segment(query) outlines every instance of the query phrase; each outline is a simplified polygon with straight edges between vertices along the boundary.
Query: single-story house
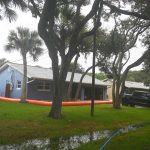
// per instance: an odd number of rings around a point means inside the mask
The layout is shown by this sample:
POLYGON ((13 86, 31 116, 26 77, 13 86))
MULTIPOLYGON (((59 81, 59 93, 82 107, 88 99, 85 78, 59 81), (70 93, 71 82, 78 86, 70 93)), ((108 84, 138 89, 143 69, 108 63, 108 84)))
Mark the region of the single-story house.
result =
MULTIPOLYGON (((53 96, 53 92, 52 83, 53 77, 52 70, 49 68, 45 68, 37 66, 27 66, 27 80, 28 78, 27 85, 27 97, 28 99, 47 100, 52 100, 53 96)), ((20 98, 21 96, 21 92, 23 76, 23 65, 9 62, 5 63, 0 69, 0 96, 2 96, 14 98, 20 98)), ((81 87, 80 98, 82 100, 86 100, 91 99, 91 89, 92 77, 88 75, 86 75, 83 80, 82 89, 81 87)), ((95 99, 101 100, 107 98, 107 86, 108 84, 104 82, 97 79, 95 79, 95 99)), ((73 87, 72 98, 74 98, 78 84, 82 75, 83 74, 77 73, 75 73, 73 83, 73 87)), ((68 72, 66 80, 66 92, 70 80, 71 74, 71 72, 68 72)))
MULTIPOLYGON (((133 94, 131 93, 136 90, 141 91, 150 91, 150 87, 149 86, 145 86, 144 83, 140 82, 125 81, 125 93, 129 94, 133 94)), ((107 79, 103 80, 105 82, 110 85, 108 87, 107 90, 107 95, 109 99, 112 99, 112 86, 113 82, 112 79, 107 79)))

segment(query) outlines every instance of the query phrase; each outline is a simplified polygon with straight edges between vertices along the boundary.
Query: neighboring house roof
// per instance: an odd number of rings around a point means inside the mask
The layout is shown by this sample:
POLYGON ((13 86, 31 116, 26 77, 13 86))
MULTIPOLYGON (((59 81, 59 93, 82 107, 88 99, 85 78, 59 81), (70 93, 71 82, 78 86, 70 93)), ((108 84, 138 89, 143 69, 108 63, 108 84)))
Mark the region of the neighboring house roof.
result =
MULTIPOLYGON (((47 79, 52 80, 53 78, 53 76, 52 69, 48 68, 45 68, 37 66, 27 66, 27 77, 30 78, 43 79, 47 79)), ((21 64, 19 64, 8 62, 0 68, 0 72, 1 71, 5 68, 9 66, 20 72, 22 75, 23 73, 23 65, 21 64)), ((83 79, 82 83, 87 84, 91 84, 92 82, 92 77, 88 75, 85 75, 84 79, 83 79)), ((80 79, 82 75, 81 73, 75 73, 73 82, 75 83, 79 83, 80 79)), ((95 79, 95 85, 107 86, 109 85, 105 82, 101 81, 97 79, 95 79)), ((71 72, 68 72, 67 76, 66 81, 69 82, 71 77, 71 72)))
POLYGON ((126 87, 129 88, 142 89, 150 89, 150 87, 149 86, 145 86, 144 83, 140 82, 136 82, 126 81, 125 84, 126 87))
MULTIPOLYGON (((145 86, 144 83, 140 82, 139 82, 125 81, 125 87, 129 88, 142 89, 147 89, 145 90, 150 89, 150 87, 149 86, 145 86)), ((111 79, 104 79, 103 81, 110 84, 110 82, 111 84, 113 80, 111 79)))

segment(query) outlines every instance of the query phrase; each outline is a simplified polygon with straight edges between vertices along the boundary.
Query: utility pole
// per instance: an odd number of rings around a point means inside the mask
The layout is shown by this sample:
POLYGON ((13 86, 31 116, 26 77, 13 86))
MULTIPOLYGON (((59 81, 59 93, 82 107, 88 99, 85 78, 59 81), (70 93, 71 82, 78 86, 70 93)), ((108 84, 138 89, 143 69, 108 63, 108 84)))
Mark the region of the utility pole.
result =
MULTIPOLYGON (((96 31, 94 31, 93 38, 93 61, 92 66, 93 64, 92 73, 92 90, 91 94, 92 92, 91 105, 91 117, 95 116, 94 115, 94 107, 95 93, 95 60, 96 46, 96 31)), ((95 27, 96 19, 96 15, 94 18, 94 25, 95 27)))

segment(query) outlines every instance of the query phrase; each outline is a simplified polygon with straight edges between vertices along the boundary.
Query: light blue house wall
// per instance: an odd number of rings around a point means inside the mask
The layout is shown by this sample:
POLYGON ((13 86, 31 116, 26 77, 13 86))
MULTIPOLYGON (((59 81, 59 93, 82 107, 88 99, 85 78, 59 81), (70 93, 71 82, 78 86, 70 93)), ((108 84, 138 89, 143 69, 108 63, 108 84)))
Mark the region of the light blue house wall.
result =
MULTIPOLYGON (((21 73, 22 69, 16 66, 12 67, 8 65, 7 65, 0 69, 0 96, 4 96, 5 98, 5 94, 6 84, 8 83, 10 84, 12 88, 9 89, 11 89, 10 96, 12 98, 20 98, 21 96, 21 88, 17 88, 17 81, 21 81, 22 84, 23 74, 21 73)), ((48 79, 46 80, 47 79, 36 78, 31 76, 28 80, 30 82, 27 82, 27 97, 28 99, 47 100, 52 100, 53 98, 53 93, 52 80, 48 79), (44 81, 44 80, 48 81, 50 84, 50 89, 46 90, 39 89, 39 82, 40 80, 44 81)), ((92 93, 91 92, 91 84, 82 84, 82 86, 80 94, 80 99, 83 100, 90 100, 91 98, 92 93)), ((100 100, 108 98, 106 96, 107 86, 96 85, 95 88, 95 99, 100 100)), ((78 84, 79 83, 75 83, 73 84, 72 95, 72 99, 74 99, 78 84)), ((67 93, 68 84, 70 84, 67 82, 65 87, 64 89, 64 93, 67 93)), ((33 72, 31 72, 31 68, 29 68, 29 74, 28 78, 30 75, 30 71, 32 76, 33 72)), ((36 71, 36 69, 34 67, 32 71, 35 69, 35 73, 36 71)))
POLYGON ((19 98, 21 95, 21 89, 18 89, 17 86, 17 80, 20 81, 22 81, 22 77, 23 77, 21 73, 20 73, 16 70, 12 68, 10 66, 6 67, 3 71, 0 72, 0 96, 5 96, 5 92, 6 84, 9 83, 10 83, 12 88, 11 89, 11 93, 10 97, 17 98, 19 98))

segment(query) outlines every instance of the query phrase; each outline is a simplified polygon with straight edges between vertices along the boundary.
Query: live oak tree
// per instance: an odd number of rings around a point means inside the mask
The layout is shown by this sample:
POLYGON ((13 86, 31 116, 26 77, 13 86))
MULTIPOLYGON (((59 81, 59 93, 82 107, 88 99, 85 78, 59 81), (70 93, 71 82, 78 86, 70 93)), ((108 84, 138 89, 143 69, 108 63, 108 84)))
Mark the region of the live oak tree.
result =
POLYGON ((84 16, 81 11, 82 7, 86 6, 89 2, 88 0, 80 0, 76 1, 72 0, 68 1, 59 0, 61 1, 51 0, 46 0, 42 8, 42 11, 39 11, 36 1, 31 1, 32 6, 33 6, 36 13, 40 18, 38 26, 38 30, 39 34, 44 41, 46 46, 47 46, 49 53, 49 55, 52 61, 53 77, 53 81, 54 93, 52 107, 49 116, 53 118, 60 118, 61 116, 61 111, 62 101, 64 97, 64 90, 65 82, 69 66, 72 59, 79 51, 79 47, 82 43, 83 40, 87 37, 93 34, 93 33, 100 25, 99 17, 97 17, 96 24, 96 26, 89 29, 85 31, 84 29, 88 24, 91 19, 96 13, 97 11, 97 16, 100 16, 101 11, 103 6, 101 2, 102 1, 96 0, 92 5, 92 7, 88 14, 84 16), (61 60, 61 66, 59 70, 58 63, 58 56, 60 56, 61 60))
POLYGON ((142 41, 143 42, 143 46, 145 46, 148 51, 149 49, 149 52, 146 57, 144 61, 142 72, 145 73, 144 83, 146 86, 150 86, 150 30, 148 30, 144 37, 142 41))
POLYGON ((143 72, 145 76, 144 75, 144 80, 143 81, 145 85, 150 87, 150 55, 149 53, 149 57, 147 57, 144 61, 143 69, 142 72, 143 72))
POLYGON ((27 54, 29 53, 31 57, 32 57, 34 61, 38 60, 38 57, 43 53, 42 42, 36 31, 31 31, 27 28, 19 27, 18 26, 17 31, 13 30, 11 30, 8 36, 8 42, 5 47, 5 51, 9 52, 18 51, 19 51, 22 57, 23 61, 23 78, 22 89, 21 102, 26 102, 27 94, 26 96, 27 89, 26 84, 27 86, 27 54))
POLYGON ((69 65, 73 57, 78 54, 79 50, 78 48, 82 41, 88 36, 92 35, 96 31, 100 24, 99 17, 102 11, 104 14, 105 8, 103 12, 103 6, 110 8, 110 13, 115 13, 133 16, 146 20, 150 20, 149 11, 149 1, 147 0, 142 1, 136 0, 123 0, 119 1, 115 0, 96 0, 92 1, 91 6, 92 6, 87 14, 83 15, 81 10, 84 6, 89 4, 90 0, 58 0, 60 1, 54 0, 31 0, 29 5, 32 11, 35 16, 39 16, 40 20, 39 19, 38 30, 39 34, 44 41, 48 49, 50 57, 52 61, 53 76, 54 90, 54 95, 52 107, 49 116, 53 118, 60 118, 61 114, 61 108, 63 97, 65 82, 69 65), (84 29, 94 15, 97 14, 97 22, 95 27, 90 27, 85 33, 84 29), (123 8, 122 5, 130 4, 131 8, 130 10, 123 8), (59 70, 58 63, 58 55, 61 59, 61 66, 59 70), (62 18, 65 17, 65 19, 62 18))
POLYGON ((121 21, 117 21, 115 26, 113 30, 111 31, 110 38, 108 41, 111 41, 111 45, 113 53, 113 60, 110 61, 112 62, 107 64, 109 64, 109 69, 104 69, 110 74, 112 74, 113 82, 112 91, 113 103, 113 107, 116 108, 120 108, 121 106, 121 102, 124 91, 125 83, 125 81, 127 77, 128 71, 134 67, 135 67, 141 64, 144 60, 149 51, 147 49, 141 57, 137 60, 131 64, 127 66, 127 62, 129 61, 130 57, 130 52, 135 45, 138 38, 144 31, 148 30, 150 26, 150 22, 148 21, 142 21, 138 19, 133 19, 129 18, 129 19, 121 21))
MULTIPOLYGON (((134 34, 130 34, 136 37, 134 38, 133 36, 134 41, 136 41, 136 38, 140 34, 145 31, 148 27, 149 26, 150 14, 150 8, 149 10, 150 5, 150 1, 148 0, 141 1, 139 0, 123 0, 121 1, 109 1, 105 2, 104 0, 104 5, 110 8, 110 13, 113 14, 121 15, 122 14, 134 17, 137 17, 133 19, 136 21, 136 18, 142 19, 140 20, 143 21, 145 20, 145 27, 143 23, 140 28, 137 31, 136 27, 133 31, 135 31, 134 34), (128 7, 129 5, 131 6, 127 8, 130 10, 125 10, 124 4, 125 6, 127 3, 128 7), (147 19, 147 23, 146 21, 147 19), (143 29, 142 27, 143 25, 143 29)), ((123 71, 123 75, 119 75, 118 73, 122 71, 123 66, 126 64, 127 60, 123 65, 122 62, 121 62, 123 58, 125 58, 124 54, 121 52, 117 53, 120 55, 116 56, 113 62, 112 68, 113 72, 113 78, 116 80, 113 80, 113 86, 114 84, 113 91, 113 107, 116 108, 120 108, 120 105, 125 85, 124 87, 126 76, 127 78, 128 71, 132 68, 141 64, 149 53, 149 52, 148 48, 139 59, 130 65, 126 67, 127 68, 123 71), (120 62, 122 63, 119 63, 120 62)), ((134 25, 138 25, 137 23, 134 25)), ((126 32, 129 33, 129 32, 130 31, 126 32)), ((129 39, 130 39, 132 40, 130 37, 129 39)), ((131 44, 132 47, 132 42, 131 44)), ((129 46, 128 44, 127 46, 129 46)), ((130 27, 129 28, 130 30, 130 27)), ((133 43, 134 45, 134 42, 133 43)))

